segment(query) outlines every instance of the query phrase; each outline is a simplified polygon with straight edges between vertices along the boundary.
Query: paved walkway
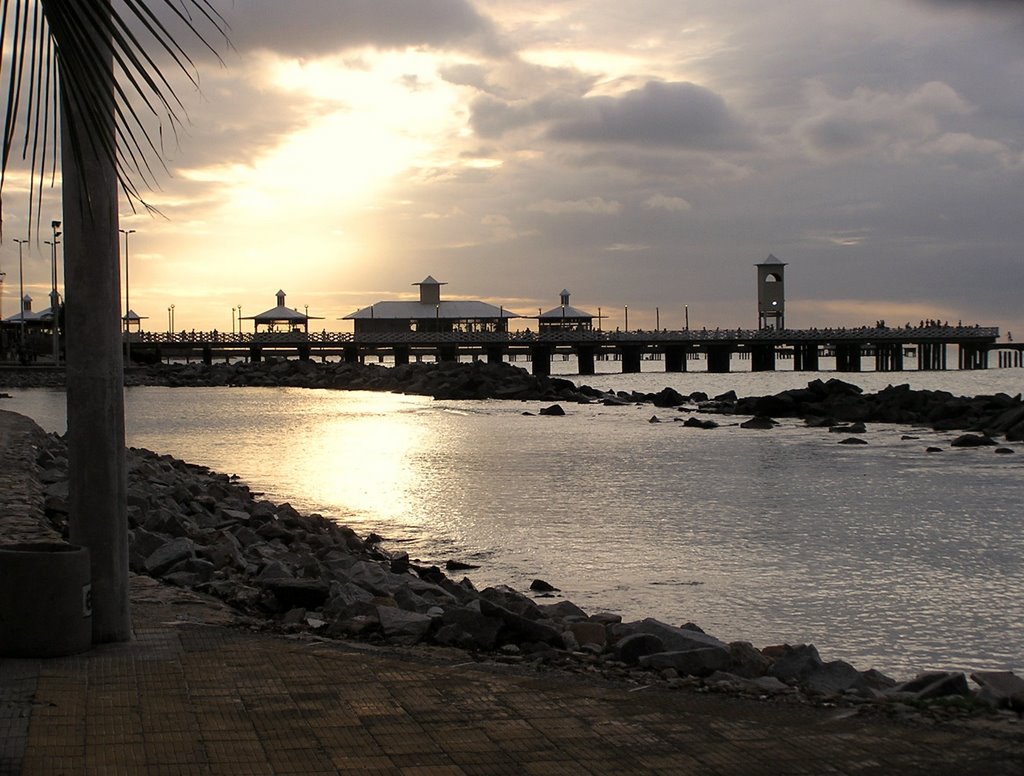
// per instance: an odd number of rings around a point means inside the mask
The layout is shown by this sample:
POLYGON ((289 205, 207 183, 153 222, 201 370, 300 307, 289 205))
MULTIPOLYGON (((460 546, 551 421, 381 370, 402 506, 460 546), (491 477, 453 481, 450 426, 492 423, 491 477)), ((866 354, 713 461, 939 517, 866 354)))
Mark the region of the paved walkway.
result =
MULTIPOLYGON (((98 646, 83 655, 45 660, 0 659, 0 774, 148 774, 400 774, 410 776, 517 774, 939 774, 1024 774, 1024 723, 979 720, 941 727, 855 717, 847 709, 816 709, 683 691, 627 687, 560 674, 475 664, 454 651, 379 649, 363 645, 272 635, 251 630, 220 604, 137 577, 131 590, 136 637, 132 642, 98 646)), ((0 411, 0 459, 30 436, 9 433, 9 419, 0 411)), ((4 538, 5 495, 0 495, 0 541, 4 538)))

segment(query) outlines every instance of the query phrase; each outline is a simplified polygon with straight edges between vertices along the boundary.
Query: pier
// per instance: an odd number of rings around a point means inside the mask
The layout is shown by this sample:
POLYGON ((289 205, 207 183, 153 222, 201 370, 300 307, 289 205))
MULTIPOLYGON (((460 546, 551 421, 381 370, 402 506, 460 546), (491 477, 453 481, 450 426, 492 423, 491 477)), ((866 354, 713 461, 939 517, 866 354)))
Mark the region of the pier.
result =
POLYGON ((267 357, 356 361, 389 359, 398 365, 426 358, 442 361, 476 358, 530 362, 533 374, 548 375, 552 358, 576 356, 580 375, 594 375, 597 360, 618 360, 624 373, 640 373, 643 360, 661 360, 666 372, 686 372, 690 360, 704 358, 709 373, 728 373, 733 355, 750 359, 752 371, 774 371, 781 360, 791 361, 795 371, 818 371, 821 358, 834 357, 837 372, 860 372, 865 358, 873 358, 875 371, 903 371, 906 357, 915 357, 917 370, 943 370, 951 368, 950 347, 956 348, 956 368, 965 370, 989 368, 989 353, 998 352, 998 366, 1021 366, 1022 349, 1018 344, 997 343, 999 332, 997 327, 937 326, 892 328, 809 329, 610 331, 423 331, 352 333, 303 331, 240 333, 202 332, 131 332, 131 358, 142 363, 164 360, 261 360, 267 357))

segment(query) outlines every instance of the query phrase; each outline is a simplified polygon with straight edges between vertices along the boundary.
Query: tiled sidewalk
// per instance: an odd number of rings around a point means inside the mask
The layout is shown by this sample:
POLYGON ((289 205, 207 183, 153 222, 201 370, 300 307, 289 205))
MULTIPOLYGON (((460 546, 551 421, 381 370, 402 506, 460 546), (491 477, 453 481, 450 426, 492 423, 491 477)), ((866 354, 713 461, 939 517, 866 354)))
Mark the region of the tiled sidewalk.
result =
POLYGON ((175 621, 173 608, 160 609, 165 621, 140 625, 135 642, 97 647, 84 655, 54 660, 0 660, 0 772, 7 774, 503 774, 914 774, 1024 774, 1024 734, 1011 735, 1014 725, 995 732, 960 726, 944 729, 854 718, 832 711, 657 689, 634 690, 555 674, 505 670, 356 646, 258 634, 244 629, 175 621))

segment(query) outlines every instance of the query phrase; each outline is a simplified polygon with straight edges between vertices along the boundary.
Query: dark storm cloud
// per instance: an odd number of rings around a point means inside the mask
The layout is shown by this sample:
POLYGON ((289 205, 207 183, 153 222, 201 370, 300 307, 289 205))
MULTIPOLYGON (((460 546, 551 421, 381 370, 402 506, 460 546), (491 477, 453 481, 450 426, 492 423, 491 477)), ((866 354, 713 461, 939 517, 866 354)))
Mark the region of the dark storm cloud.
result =
POLYGON ((490 21, 478 13, 468 0, 289 0, 245 0, 233 14, 229 8, 224 14, 231 26, 230 38, 239 50, 262 48, 295 57, 318 56, 365 45, 386 48, 426 45, 442 48, 469 48, 491 54, 500 53, 503 48, 490 21))
POLYGON ((720 96, 705 88, 689 82, 652 82, 639 89, 631 91, 620 97, 592 97, 583 99, 575 107, 581 115, 556 123, 548 133, 553 140, 597 143, 635 144, 692 149, 735 149, 747 147, 751 144, 740 122, 720 96))

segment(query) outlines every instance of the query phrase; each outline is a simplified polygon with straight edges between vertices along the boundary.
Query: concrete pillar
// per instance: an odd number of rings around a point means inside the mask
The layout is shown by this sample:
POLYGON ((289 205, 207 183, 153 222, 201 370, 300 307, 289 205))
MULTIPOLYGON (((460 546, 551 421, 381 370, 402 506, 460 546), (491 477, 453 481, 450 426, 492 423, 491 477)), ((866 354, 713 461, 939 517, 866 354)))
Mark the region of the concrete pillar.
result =
POLYGON ((262 350, 261 346, 253 344, 255 345, 250 345, 249 352, 249 359, 251 363, 258 363, 262 361, 262 350))
POLYGON ((208 345, 202 345, 202 361, 205 365, 210 366, 213 362, 212 347, 208 345))
POLYGON ((767 371, 775 371, 776 354, 774 346, 770 345, 758 345, 751 348, 751 370, 756 372, 767 371))
POLYGON ((707 371, 710 373, 720 373, 722 374, 730 372, 730 363, 732 352, 730 347, 725 345, 709 345, 707 348, 707 371))
POLYGON ((641 372, 641 362, 642 348, 638 345, 623 345, 621 348, 622 373, 637 373, 641 372))
POLYGON ((578 363, 578 369, 579 375, 591 376, 595 374, 595 349, 591 346, 578 346, 576 352, 578 363))
POLYGON ((440 362, 454 362, 458 361, 458 350, 456 346, 440 346, 438 352, 438 357, 440 362))
POLYGON ((844 343, 835 345, 836 359, 836 369, 840 372, 857 372, 861 371, 861 349, 859 343, 844 343))
POLYGON ((530 353, 532 365, 532 374, 536 376, 549 376, 551 371, 550 361, 552 352, 550 346, 546 345, 535 344, 530 346, 530 353))
POLYGON ((343 347, 343 361, 350 364, 359 362, 359 348, 354 345, 348 345, 343 347))
POLYGON ((486 349, 487 361, 489 364, 498 363, 503 363, 506 353, 504 346, 488 346, 486 349))
POLYGON ((665 371, 668 373, 678 373, 686 371, 686 363, 689 347, 677 345, 671 346, 666 346, 665 353, 665 371))
POLYGON ((794 346, 794 371, 808 371, 815 372, 819 370, 819 346, 816 342, 815 344, 803 344, 794 346))
POLYGON ((408 364, 410 360, 410 349, 406 346, 395 346, 393 355, 394 359, 394 365, 399 366, 408 364))

